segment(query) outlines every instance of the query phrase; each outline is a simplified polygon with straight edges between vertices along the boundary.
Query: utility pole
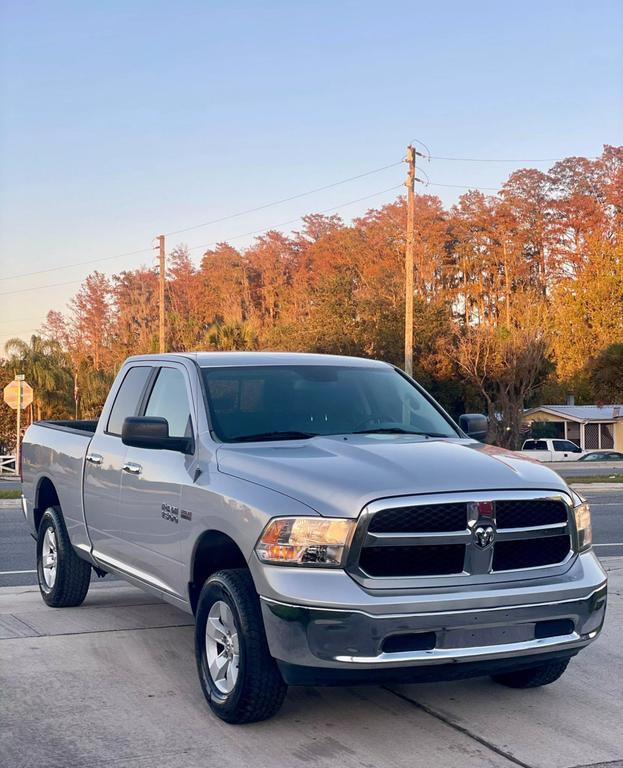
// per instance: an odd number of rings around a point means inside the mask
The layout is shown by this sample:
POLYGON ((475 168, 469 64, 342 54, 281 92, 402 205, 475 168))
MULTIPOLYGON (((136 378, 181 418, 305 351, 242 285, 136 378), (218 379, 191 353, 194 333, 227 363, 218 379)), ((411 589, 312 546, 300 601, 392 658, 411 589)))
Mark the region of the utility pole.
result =
POLYGON ((405 183, 407 190, 407 221, 405 267, 405 323, 404 346, 404 371, 411 376, 413 371, 413 310, 414 288, 414 194, 416 149, 410 144, 407 148, 407 154, 405 161, 408 165, 407 179, 405 183))
POLYGON ((25 374, 18 374, 15 378, 18 383, 16 422, 16 449, 15 470, 17 475, 21 477, 21 421, 22 399, 22 383, 25 379, 25 374))
POLYGON ((159 352, 163 354, 166 350, 165 335, 165 281, 166 277, 165 270, 165 235, 158 236, 159 262, 159 352))

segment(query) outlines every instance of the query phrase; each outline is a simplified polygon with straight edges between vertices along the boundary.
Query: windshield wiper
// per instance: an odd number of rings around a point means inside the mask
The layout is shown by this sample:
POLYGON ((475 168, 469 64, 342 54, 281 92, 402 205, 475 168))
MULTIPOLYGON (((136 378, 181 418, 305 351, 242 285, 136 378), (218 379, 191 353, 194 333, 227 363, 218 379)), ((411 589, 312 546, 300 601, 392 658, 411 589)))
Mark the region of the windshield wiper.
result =
POLYGON ((257 441, 280 440, 307 439, 317 436, 318 434, 299 431, 272 431, 262 433, 242 435, 232 437, 228 442, 248 442, 257 441))
POLYGON ((383 433, 394 434, 404 434, 417 435, 431 437, 450 437, 450 435, 443 434, 441 433, 410 430, 400 427, 381 427, 377 428, 370 428, 353 432, 352 434, 379 434, 383 433))

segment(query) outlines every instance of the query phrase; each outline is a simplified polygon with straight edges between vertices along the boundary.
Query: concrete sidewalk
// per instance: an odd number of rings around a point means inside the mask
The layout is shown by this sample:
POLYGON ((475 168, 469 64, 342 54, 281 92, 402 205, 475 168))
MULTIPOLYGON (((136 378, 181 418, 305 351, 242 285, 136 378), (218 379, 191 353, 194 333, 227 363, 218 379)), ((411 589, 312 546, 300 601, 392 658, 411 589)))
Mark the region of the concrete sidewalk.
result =
POLYGON ((196 678, 190 617, 120 582, 94 584, 82 608, 54 610, 46 607, 33 587, 12 587, 0 589, 0 767, 5 768, 108 768, 204 768, 208 766, 270 768, 305 766, 432 768, 529 767, 623 766, 623 645, 623 557, 604 560, 610 575, 610 602, 605 631, 598 641, 574 660, 560 682, 542 690, 516 691, 497 686, 486 679, 433 685, 344 689, 292 688, 280 714, 272 721, 248 726, 228 726, 210 715, 196 678))

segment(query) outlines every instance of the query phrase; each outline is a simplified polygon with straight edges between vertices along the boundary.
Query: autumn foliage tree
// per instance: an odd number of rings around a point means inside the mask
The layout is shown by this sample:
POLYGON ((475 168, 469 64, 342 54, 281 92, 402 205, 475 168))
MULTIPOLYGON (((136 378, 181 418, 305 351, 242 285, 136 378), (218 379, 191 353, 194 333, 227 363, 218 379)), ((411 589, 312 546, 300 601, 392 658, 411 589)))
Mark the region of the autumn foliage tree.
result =
MULTIPOLYGON (((527 168, 514 171, 494 196, 470 189, 448 210, 435 195, 415 195, 414 373, 452 411, 482 408, 490 414, 491 440, 513 448, 519 443, 521 414, 545 385, 548 392, 574 391, 590 400, 617 389, 601 387, 606 371, 620 362, 616 345, 623 342, 623 147, 606 146, 599 158, 570 157, 555 163, 548 172, 527 168)), ((182 243, 168 254, 165 302, 168 348, 181 351, 263 349, 327 352, 374 357, 403 365, 406 202, 400 197, 380 208, 369 210, 348 225, 337 215, 309 214, 296 232, 267 231, 242 250, 225 243, 206 250, 197 263, 182 243)), ((72 403, 73 385, 78 382, 80 414, 96 416, 113 377, 126 355, 158 350, 158 277, 155 269, 143 267, 108 277, 96 271, 87 278, 65 312, 51 311, 43 328, 41 343, 53 342, 63 354, 55 359, 64 372, 56 384, 64 393, 60 401, 51 390, 42 392, 41 413, 60 413, 72 403)))

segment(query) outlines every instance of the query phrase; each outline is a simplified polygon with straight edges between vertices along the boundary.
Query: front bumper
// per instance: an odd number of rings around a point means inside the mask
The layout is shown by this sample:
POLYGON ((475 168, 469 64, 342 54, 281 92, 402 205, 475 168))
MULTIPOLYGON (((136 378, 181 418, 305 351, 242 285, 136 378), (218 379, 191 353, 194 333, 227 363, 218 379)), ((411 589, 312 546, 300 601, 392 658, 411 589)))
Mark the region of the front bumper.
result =
MULTIPOLYGON (((531 666, 547 659, 570 657, 596 638, 603 624, 606 606, 606 577, 594 555, 590 552, 577 557, 564 579, 508 585, 500 584, 469 590, 430 590, 424 595, 381 595, 366 592, 343 572, 333 572, 332 577, 347 579, 350 584, 343 584, 342 595, 353 587, 362 595, 350 605, 332 606, 336 591, 327 596, 323 606, 317 589, 305 602, 299 590, 296 603, 287 594, 280 598, 265 583, 265 590, 260 590, 263 617, 271 653, 277 660, 287 681, 309 683, 375 682, 386 679, 428 679, 491 674, 503 669, 531 666)), ((263 579, 283 584, 282 576, 263 569, 263 579)))

